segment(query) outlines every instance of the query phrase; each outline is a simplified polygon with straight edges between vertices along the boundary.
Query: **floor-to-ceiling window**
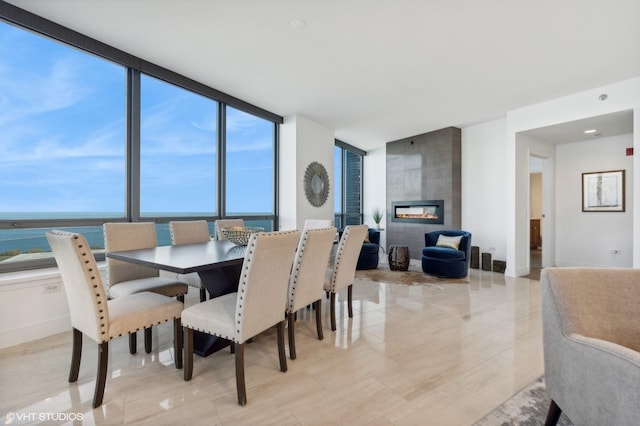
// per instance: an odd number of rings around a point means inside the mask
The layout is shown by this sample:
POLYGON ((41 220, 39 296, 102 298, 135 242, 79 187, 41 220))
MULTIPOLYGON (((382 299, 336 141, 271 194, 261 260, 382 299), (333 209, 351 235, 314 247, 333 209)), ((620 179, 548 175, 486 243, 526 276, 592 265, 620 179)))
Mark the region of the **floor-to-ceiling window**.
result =
POLYGON ((363 185, 362 178, 363 157, 365 152, 347 144, 341 141, 336 140, 336 144, 334 150, 334 179, 336 187, 334 191, 335 197, 335 217, 334 219, 336 227, 341 228, 347 225, 357 225, 363 223, 362 202, 362 189, 363 185))
POLYGON ((202 218, 212 221, 221 217, 243 217, 251 223, 271 229, 277 226, 276 162, 278 125, 282 118, 201 84, 47 21, 2 2, 0 6, 0 193, 0 272, 54 265, 44 233, 53 228, 83 232, 100 260, 103 246, 101 225, 106 221, 153 221, 157 223, 159 244, 169 244, 167 224, 171 219, 202 218), (23 29, 22 21, 38 32, 23 29))

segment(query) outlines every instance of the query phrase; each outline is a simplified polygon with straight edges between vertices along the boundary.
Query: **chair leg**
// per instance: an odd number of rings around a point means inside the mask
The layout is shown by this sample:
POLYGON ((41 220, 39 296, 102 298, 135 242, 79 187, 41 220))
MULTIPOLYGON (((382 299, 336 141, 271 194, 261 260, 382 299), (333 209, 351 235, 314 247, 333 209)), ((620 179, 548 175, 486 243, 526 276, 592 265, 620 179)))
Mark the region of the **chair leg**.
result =
POLYGON ((557 423, 562 412, 562 411, 559 406, 558 406, 554 400, 551 400, 545 423, 545 426, 555 426, 557 423))
POLYGON ((74 328, 73 329, 73 340, 72 357, 70 370, 69 377, 69 382, 73 382, 77 381, 79 373, 79 369, 81 360, 82 348, 82 332, 74 328))
POLYGON ((152 349, 152 327, 145 327, 144 330, 144 338, 145 352, 147 353, 151 353, 152 349))
POLYGON ((331 292, 330 299, 330 308, 331 326, 331 330, 334 331, 336 330, 336 316, 335 295, 337 295, 333 292, 331 292))
POLYGON ((287 313, 288 331, 288 340, 290 356, 291 359, 294 360, 296 359, 295 341, 295 318, 294 313, 291 312, 287 313))
POLYGON ((206 289, 205 287, 201 287, 200 290, 200 302, 202 302, 206 301, 206 289))
POLYGON ((349 318, 352 318, 353 316, 352 301, 352 291, 353 285, 349 285, 348 288, 348 314, 349 318))
POLYGON ((319 340, 323 340, 322 318, 322 315, 321 300, 318 300, 313 303, 316 313, 316 325, 318 338, 319 340))
POLYGON ((174 345, 175 363, 175 367, 180 370, 183 366, 183 338, 181 322, 181 318, 174 318, 174 345))
POLYGON ((235 364, 236 374, 237 396, 239 405, 244 406, 247 402, 246 390, 245 386, 244 363, 244 355, 245 343, 237 343, 235 350, 235 364))
POLYGON ((193 330, 187 327, 183 327, 184 349, 184 380, 187 381, 191 380, 192 376, 193 368, 193 330))
POLYGON ((98 363, 97 376, 94 394, 93 404, 93 408, 97 408, 102 404, 104 393, 107 375, 108 357, 108 341, 102 343, 98 345, 98 363))
POLYGON ((284 332, 285 322, 284 320, 277 323, 277 332, 278 348, 280 365, 280 369, 283 373, 287 371, 286 355, 285 353, 284 332))
POLYGON ((135 332, 130 332, 129 335, 129 346, 130 354, 136 354, 137 350, 137 333, 135 332))

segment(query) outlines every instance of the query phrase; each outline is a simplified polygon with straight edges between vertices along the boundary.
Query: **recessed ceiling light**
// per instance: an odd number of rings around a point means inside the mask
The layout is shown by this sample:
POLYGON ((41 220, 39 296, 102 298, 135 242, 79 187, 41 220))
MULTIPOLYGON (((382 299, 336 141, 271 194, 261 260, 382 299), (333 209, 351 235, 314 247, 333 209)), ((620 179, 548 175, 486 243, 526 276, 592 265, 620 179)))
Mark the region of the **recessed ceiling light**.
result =
POLYGON ((585 130, 584 133, 587 134, 591 134, 596 132, 598 130, 594 129, 588 129, 590 130, 585 130))
POLYGON ((292 19, 290 23, 291 27, 295 30, 301 30, 306 28, 307 26, 307 24, 305 20, 297 18, 293 19, 292 19))

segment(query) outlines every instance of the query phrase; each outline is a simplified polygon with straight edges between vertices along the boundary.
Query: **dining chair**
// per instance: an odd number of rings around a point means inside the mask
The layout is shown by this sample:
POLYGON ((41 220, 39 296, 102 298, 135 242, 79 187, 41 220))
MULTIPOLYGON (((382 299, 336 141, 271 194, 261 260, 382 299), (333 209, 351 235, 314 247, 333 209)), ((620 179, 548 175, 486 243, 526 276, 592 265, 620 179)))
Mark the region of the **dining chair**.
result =
POLYGON ((244 406, 247 402, 244 369, 244 361, 245 341, 276 325, 280 370, 284 373, 287 369, 284 342, 284 310, 287 300, 287 289, 295 252, 300 235, 299 231, 281 231, 279 232, 262 232, 251 235, 247 247, 237 292, 230 293, 187 308, 182 315, 185 341, 184 354, 185 359, 184 380, 188 381, 192 378, 193 362, 193 331, 196 330, 231 341, 235 351, 235 360, 237 395, 238 403, 244 406))
POLYGON ((244 219, 220 219, 215 221, 216 239, 219 240, 228 240, 222 231, 223 228, 236 227, 244 227, 244 219))
MULTIPOLYGON (((169 227, 172 245, 177 245, 201 243, 209 242, 211 239, 207 222, 206 220, 196 220, 192 221, 169 221, 169 227)), ((176 278, 180 281, 185 283, 190 286, 199 289, 201 302, 206 301, 206 290, 198 273, 194 273, 187 274, 177 274, 176 278)))
POLYGON ((330 306, 331 328, 334 332, 336 329, 336 322, 335 301, 336 293, 346 287, 348 288, 348 314, 350 318, 353 317, 352 301, 352 288, 355 277, 355 272, 358 259, 364 240, 365 235, 368 230, 368 226, 364 225, 354 226, 350 225, 345 227, 339 242, 335 257, 333 268, 328 270, 324 285, 324 290, 330 294, 330 306))
MULTIPOLYGON (((148 291, 176 298, 184 303, 184 296, 188 291, 188 285, 172 277, 160 276, 158 269, 148 267, 106 257, 107 268, 108 296, 112 299, 116 299, 144 291, 148 291)), ((105 252, 152 248, 157 246, 157 240, 155 224, 151 222, 140 222, 136 223, 105 223, 103 226, 105 246, 105 252)), ((145 351, 150 354, 152 346, 151 327, 145 329, 145 351)), ((137 344, 136 333, 132 332, 130 336, 130 352, 135 354, 137 344)))
POLYGON ((313 305, 316 315, 316 327, 318 339, 322 341, 323 335, 321 315, 321 301, 323 293, 323 286, 336 229, 332 227, 321 229, 308 229, 303 232, 297 247, 289 282, 287 310, 289 355, 292 360, 296 359, 295 338, 295 328, 296 312, 306 306, 313 305))
POLYGON ((115 299, 108 300, 104 286, 93 254, 85 238, 81 234, 54 230, 46 233, 46 237, 51 247, 61 274, 69 307, 73 334, 72 356, 69 377, 69 382, 76 382, 78 378, 82 351, 82 340, 83 334, 98 343, 98 367, 93 402, 94 409, 102 404, 107 376, 108 365, 109 341, 120 336, 172 320, 174 324, 174 343, 175 365, 178 369, 182 368, 182 331, 180 318, 183 307, 183 303, 169 297, 146 291, 128 295, 115 299))

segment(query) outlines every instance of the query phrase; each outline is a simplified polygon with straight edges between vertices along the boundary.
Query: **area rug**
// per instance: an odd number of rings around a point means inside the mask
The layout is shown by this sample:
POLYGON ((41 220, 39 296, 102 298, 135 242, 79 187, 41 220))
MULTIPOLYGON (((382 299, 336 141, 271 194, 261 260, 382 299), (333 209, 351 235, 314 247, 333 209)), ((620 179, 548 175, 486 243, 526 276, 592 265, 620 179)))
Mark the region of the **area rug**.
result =
POLYGON ((436 285, 447 284, 468 284, 470 281, 466 278, 441 278, 426 274, 422 270, 420 265, 411 264, 408 271, 390 271, 388 264, 381 263, 377 269, 363 270, 357 270, 355 275, 356 279, 368 280, 376 282, 391 283, 396 283, 408 285, 427 285, 432 284, 436 285))
MULTIPOLYGON (((544 376, 541 376, 494 410, 473 426, 526 426, 543 425, 546 419, 550 401, 547 395, 545 387, 544 376)), ((563 413, 560 418, 557 424, 564 426, 574 425, 563 413)))

